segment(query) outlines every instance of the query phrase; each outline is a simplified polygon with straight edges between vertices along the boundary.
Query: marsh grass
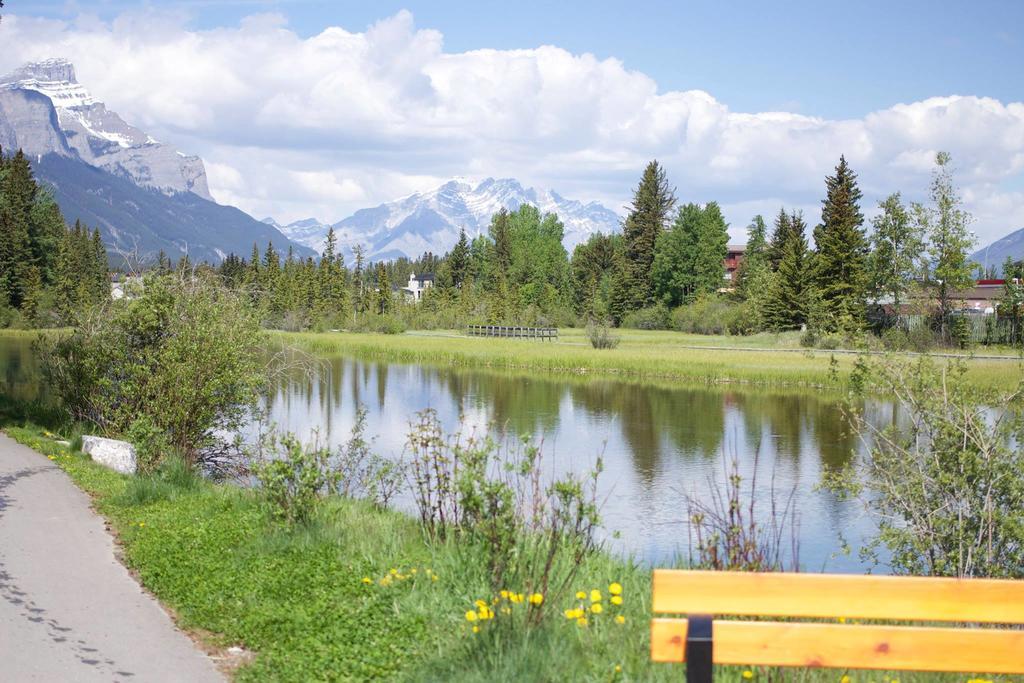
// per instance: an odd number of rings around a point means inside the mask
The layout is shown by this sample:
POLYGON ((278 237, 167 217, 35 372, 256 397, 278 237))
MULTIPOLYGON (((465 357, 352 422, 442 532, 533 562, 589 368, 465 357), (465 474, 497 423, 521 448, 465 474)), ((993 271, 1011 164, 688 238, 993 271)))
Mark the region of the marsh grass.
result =
MULTIPOLYGON (((341 333, 276 333, 272 338, 320 355, 345 354, 371 360, 536 372, 574 376, 613 377, 636 381, 670 381, 705 385, 736 384, 846 390, 852 387, 849 379, 858 355, 799 349, 799 333, 753 335, 749 337, 691 335, 673 332, 620 330, 621 343, 616 349, 592 349, 585 330, 560 330, 559 341, 551 343, 523 340, 467 337, 455 332, 384 335, 341 333)), ((1024 367, 1020 358, 1009 356, 1005 359, 968 359, 967 381, 980 390, 991 391, 1011 388, 1024 367)))

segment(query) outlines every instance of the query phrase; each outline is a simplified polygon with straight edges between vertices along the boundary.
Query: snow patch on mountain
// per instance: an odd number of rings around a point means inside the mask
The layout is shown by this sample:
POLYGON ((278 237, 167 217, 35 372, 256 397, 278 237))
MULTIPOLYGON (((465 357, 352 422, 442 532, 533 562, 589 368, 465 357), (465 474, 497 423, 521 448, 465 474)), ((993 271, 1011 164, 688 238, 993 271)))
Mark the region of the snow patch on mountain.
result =
MULTIPOLYGON (((68 60, 58 58, 28 64, 0 79, 0 88, 36 92, 50 99, 57 113, 60 127, 69 145, 84 162, 126 178, 140 186, 154 188, 166 194, 189 192, 212 201, 208 188, 204 164, 198 156, 182 154, 126 122, 90 94, 86 88, 77 82, 74 67, 68 60)), ((53 149, 57 153, 66 153, 66 150, 53 149)))
POLYGON ((486 233, 493 215, 503 208, 514 211, 524 204, 536 206, 542 213, 556 213, 565 228, 564 245, 570 250, 597 232, 610 233, 620 229, 620 216, 597 202, 586 203, 565 198, 554 191, 523 187, 517 180, 488 178, 476 184, 460 179, 450 181, 428 192, 415 193, 375 207, 361 210, 331 226, 311 218, 280 227, 271 218, 263 221, 275 226, 291 239, 319 251, 323 250, 329 227, 334 228, 341 252, 349 258, 356 244, 362 245, 369 260, 391 259, 403 256, 414 258, 425 252, 444 253, 456 243, 461 230, 465 229, 470 238, 486 233))

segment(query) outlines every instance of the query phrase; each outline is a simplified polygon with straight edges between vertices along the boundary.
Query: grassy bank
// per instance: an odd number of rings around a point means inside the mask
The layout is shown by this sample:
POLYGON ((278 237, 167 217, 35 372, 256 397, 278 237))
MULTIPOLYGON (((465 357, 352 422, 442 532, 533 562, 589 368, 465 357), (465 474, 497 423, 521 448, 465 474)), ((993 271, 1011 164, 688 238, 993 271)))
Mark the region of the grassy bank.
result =
MULTIPOLYGON (((621 343, 616 349, 598 350, 591 348, 582 330, 563 330, 557 343, 524 340, 465 337, 456 332, 389 335, 334 333, 273 333, 280 340, 319 354, 344 353, 375 360, 485 368, 526 370, 550 373, 615 377, 644 380, 666 380, 707 384, 740 383, 767 386, 792 386, 846 388, 857 354, 799 349, 797 332, 779 335, 762 334, 749 337, 720 337, 653 331, 620 331, 621 343)), ((1021 359, 1009 355, 1004 359, 966 359, 969 381, 982 390, 993 391, 1014 388, 1022 370, 1021 359)))
MULTIPOLYGON (((291 530, 271 522, 256 492, 203 481, 178 466, 147 477, 123 477, 56 443, 55 436, 37 428, 7 426, 6 433, 51 458, 93 497, 97 510, 107 517, 120 540, 126 563, 137 572, 142 583, 175 612, 181 626, 200 634, 211 647, 240 645, 255 653, 255 659, 235 673, 237 681, 384 680, 421 681, 678 681, 684 674, 681 666, 655 665, 648 660, 649 571, 602 553, 584 563, 574 589, 603 591, 607 610, 584 626, 563 617, 562 610, 578 606, 575 598, 555 606, 542 626, 530 631, 502 627, 499 619, 475 634, 465 616, 477 599, 488 597, 487 580, 476 549, 427 539, 414 519, 396 512, 378 510, 358 501, 333 498, 310 525, 291 530), (607 600, 610 582, 622 583, 623 605, 613 608, 607 600)), ((836 681, 847 674, 850 681, 965 681, 971 676, 870 672, 787 670, 785 680, 836 681)), ((778 680, 780 672, 740 667, 721 668, 715 679, 727 681, 778 680)), ((522 605, 509 605, 512 610, 530 609, 522 605)))

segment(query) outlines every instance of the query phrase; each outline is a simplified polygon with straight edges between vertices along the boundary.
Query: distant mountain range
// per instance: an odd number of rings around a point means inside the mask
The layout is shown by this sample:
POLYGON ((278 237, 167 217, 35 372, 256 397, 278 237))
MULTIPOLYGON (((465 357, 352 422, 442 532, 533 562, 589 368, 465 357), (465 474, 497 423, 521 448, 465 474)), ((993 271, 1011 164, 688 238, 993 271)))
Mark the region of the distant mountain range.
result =
POLYGON ((428 192, 417 193, 371 208, 363 209, 332 225, 311 218, 282 225, 267 217, 264 222, 278 229, 292 240, 318 251, 322 250, 328 230, 334 228, 342 252, 349 257, 355 244, 362 244, 369 260, 386 260, 403 256, 414 258, 425 252, 443 253, 454 245, 463 228, 471 238, 487 231, 492 215, 503 208, 514 211, 524 204, 536 205, 542 213, 555 212, 565 227, 565 245, 569 250, 596 232, 610 233, 619 230, 620 218, 616 213, 596 202, 585 203, 565 198, 553 191, 525 188, 517 180, 488 178, 476 184, 460 180, 452 180, 428 192))
POLYGON ((980 264, 984 267, 994 267, 997 273, 1002 274, 1002 266, 1008 256, 1015 261, 1024 260, 1024 228, 1021 228, 979 250, 970 256, 970 260, 980 264))
MULTIPOLYGON (((91 227, 98 227, 110 250, 137 251, 141 256, 163 250, 174 260, 187 252, 192 260, 218 261, 229 253, 248 254, 253 243, 288 242, 280 232, 235 208, 217 204, 209 193, 204 164, 199 157, 181 153, 129 124, 92 97, 77 80, 72 63, 61 59, 55 59, 29 64, 0 79, 0 144, 7 154, 21 148, 31 159, 38 178, 53 187, 55 197, 68 221, 80 219, 91 227)), ((314 251, 296 244, 298 254, 311 256, 314 251)))

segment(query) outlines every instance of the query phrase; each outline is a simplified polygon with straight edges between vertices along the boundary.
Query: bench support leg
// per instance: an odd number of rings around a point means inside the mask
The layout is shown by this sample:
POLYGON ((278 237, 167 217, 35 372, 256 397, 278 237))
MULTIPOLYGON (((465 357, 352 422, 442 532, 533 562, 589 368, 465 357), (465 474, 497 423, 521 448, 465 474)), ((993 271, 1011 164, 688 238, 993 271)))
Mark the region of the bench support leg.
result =
POLYGON ((713 621, 711 616, 705 615, 687 615, 687 636, 685 646, 685 659, 687 671, 687 683, 712 683, 713 654, 713 621))

